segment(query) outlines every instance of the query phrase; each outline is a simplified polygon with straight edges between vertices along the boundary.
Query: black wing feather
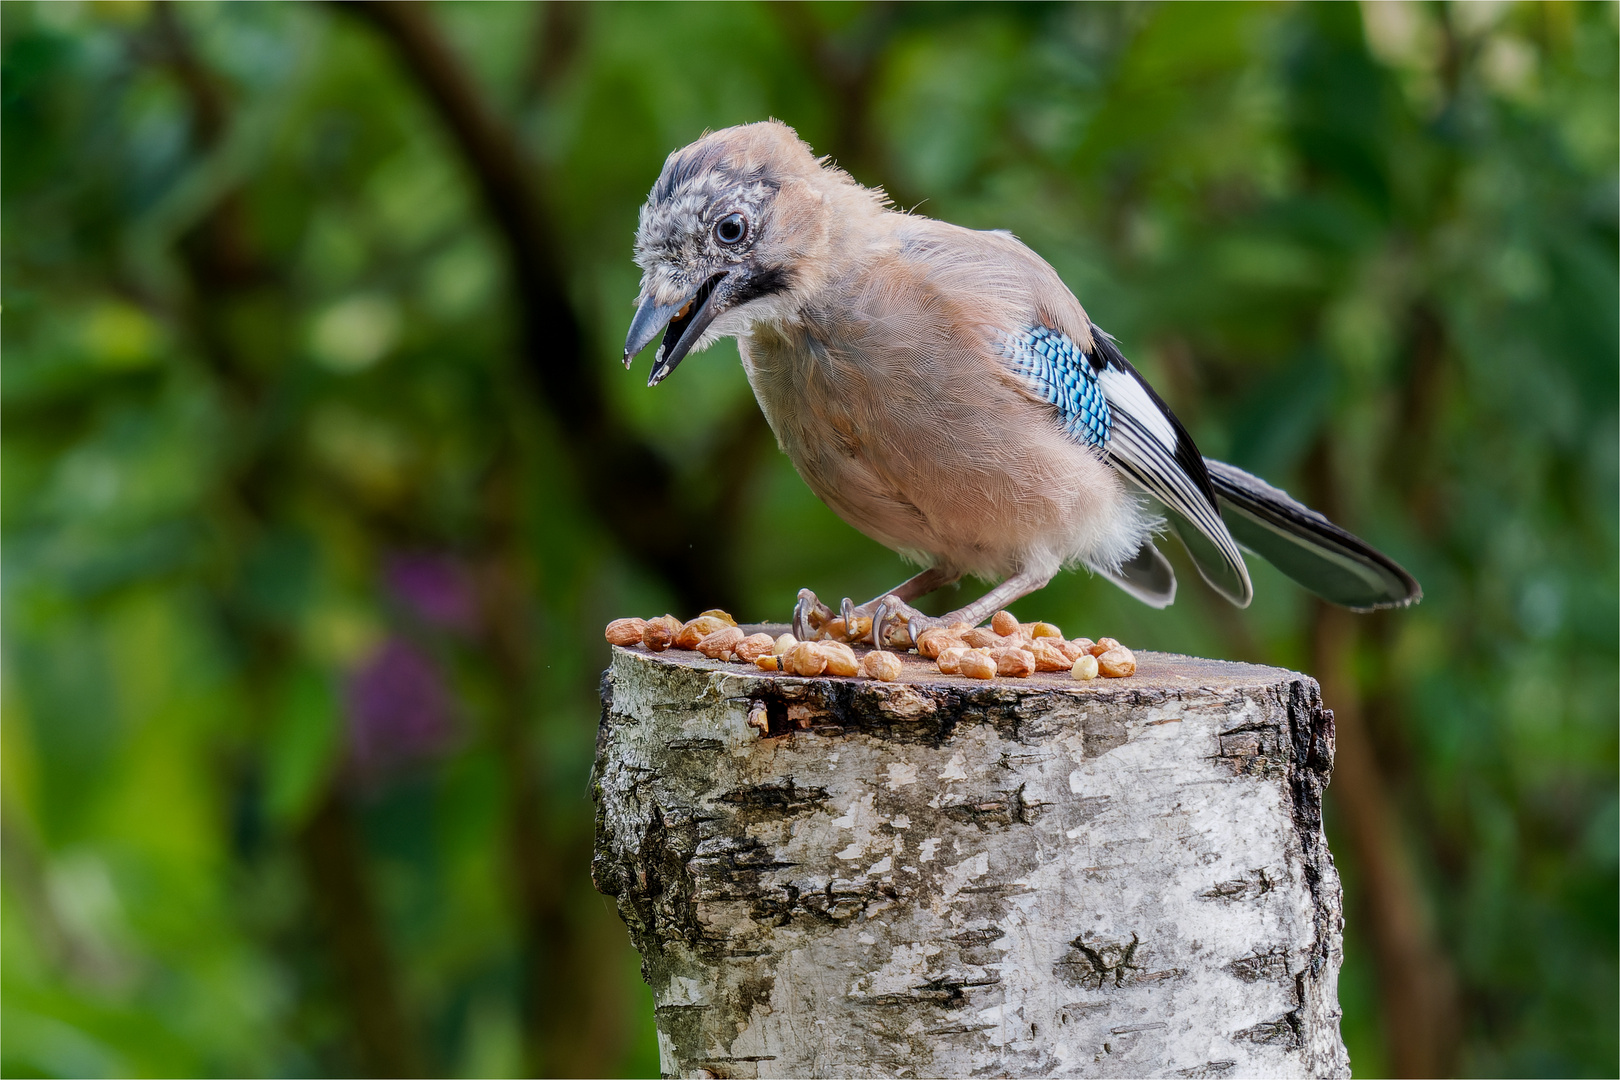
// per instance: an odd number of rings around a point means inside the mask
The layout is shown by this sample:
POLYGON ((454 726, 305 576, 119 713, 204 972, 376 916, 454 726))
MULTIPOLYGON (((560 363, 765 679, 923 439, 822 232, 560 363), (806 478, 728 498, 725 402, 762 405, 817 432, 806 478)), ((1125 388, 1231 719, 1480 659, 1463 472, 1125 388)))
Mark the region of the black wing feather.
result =
POLYGON ((1120 352, 1112 337, 1093 325, 1093 363, 1110 406, 1111 426, 1106 451, 1111 464, 1173 512, 1171 522, 1207 582, 1235 605, 1246 607, 1252 599, 1252 586, 1241 553, 1221 517, 1213 487, 1203 459, 1186 430, 1163 401, 1120 352))

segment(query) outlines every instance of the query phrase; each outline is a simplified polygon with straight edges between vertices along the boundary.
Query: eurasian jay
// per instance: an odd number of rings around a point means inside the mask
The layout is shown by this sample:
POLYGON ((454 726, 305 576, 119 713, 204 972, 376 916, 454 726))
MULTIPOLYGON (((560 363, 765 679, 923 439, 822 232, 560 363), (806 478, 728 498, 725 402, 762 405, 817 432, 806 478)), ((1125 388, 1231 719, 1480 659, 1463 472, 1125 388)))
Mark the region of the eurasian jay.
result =
MULTIPOLYGON (((844 599, 842 614, 873 618, 873 641, 957 620, 977 625, 1001 608, 1046 585, 1062 567, 1085 566, 1151 606, 1165 608, 1175 596, 1174 570, 1152 542, 1168 525, 1184 543, 1205 581, 1235 606, 1248 606, 1253 592, 1239 543, 1313 592, 1355 611, 1410 604, 1422 596, 1418 582, 1395 562, 1278 489, 1230 465, 1202 457, 1183 426, 1043 259, 1006 231, 975 231, 892 208, 883 192, 865 187, 813 151, 785 124, 771 120, 713 132, 669 156, 640 215, 634 255, 642 271, 639 305, 626 338, 625 365, 663 331, 648 386, 659 384, 688 354, 735 336, 748 380, 781 448, 813 491, 847 523, 926 569, 859 607, 844 599), (909 602, 966 575, 1002 582, 980 598, 940 618, 924 617, 909 602)), ((794 610, 795 630, 802 638, 833 613, 805 588, 794 610)))

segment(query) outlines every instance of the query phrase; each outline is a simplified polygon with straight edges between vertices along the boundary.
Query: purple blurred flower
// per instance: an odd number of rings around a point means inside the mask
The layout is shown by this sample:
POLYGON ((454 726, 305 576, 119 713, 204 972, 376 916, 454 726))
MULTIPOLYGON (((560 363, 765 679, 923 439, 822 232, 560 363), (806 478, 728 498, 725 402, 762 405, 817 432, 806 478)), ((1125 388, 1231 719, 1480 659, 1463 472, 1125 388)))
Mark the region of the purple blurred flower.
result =
POLYGON ((400 764, 435 756, 446 748, 453 734, 451 696, 442 673, 434 658, 403 638, 391 638, 351 675, 346 694, 351 743, 355 762, 362 773, 374 774, 400 764))
POLYGON ((384 574, 387 587, 412 613, 430 626, 470 635, 475 630, 477 619, 477 606, 474 588, 464 567, 451 557, 428 554, 399 554, 388 558, 384 574))

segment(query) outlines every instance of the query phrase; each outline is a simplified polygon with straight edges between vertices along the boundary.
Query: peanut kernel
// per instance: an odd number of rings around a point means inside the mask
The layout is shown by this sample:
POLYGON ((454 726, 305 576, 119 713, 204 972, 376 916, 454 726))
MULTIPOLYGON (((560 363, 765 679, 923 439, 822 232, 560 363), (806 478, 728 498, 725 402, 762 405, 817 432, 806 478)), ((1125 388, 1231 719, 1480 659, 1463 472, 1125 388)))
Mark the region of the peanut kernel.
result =
POLYGON ((762 656, 770 655, 774 644, 772 639, 768 634, 758 633, 746 637, 734 647, 734 651, 741 662, 752 663, 762 656))
POLYGON ((1020 678, 1027 677, 1035 671, 1035 659, 1033 654, 1021 648, 1009 647, 990 650, 990 655, 995 659, 997 675, 1020 678))
POLYGON ((651 651, 660 652, 671 647, 675 636, 679 631, 682 624, 671 615, 664 615, 648 621, 643 631, 642 644, 651 651))
POLYGON ((962 676, 987 680, 995 677, 997 664, 986 649, 970 649, 963 653, 959 663, 959 671, 962 676))
POLYGON ((605 636, 609 643, 618 646, 630 646, 640 644, 647 622, 639 618, 622 618, 611 621, 606 627, 605 636))
POLYGON ((725 621, 714 616, 705 615, 696 617, 683 625, 675 635, 673 645, 678 649, 695 650, 699 642, 709 635, 729 626, 725 621))
POLYGON ((880 649, 884 646, 909 650, 912 646, 909 627, 909 616, 901 614, 890 618, 886 625, 887 633, 885 641, 875 643, 880 649))
POLYGON ((871 632, 872 620, 866 617, 856 617, 851 625, 846 625, 845 620, 839 617, 826 624, 817 640, 823 638, 843 642, 863 640, 871 632))
POLYGON ((963 644, 960 634, 947 629, 935 627, 924 631, 917 640, 916 647, 919 654, 929 659, 937 659, 944 650, 950 647, 963 644))
POLYGON ((1040 672, 1057 672, 1071 669, 1073 662, 1057 645, 1051 637, 1035 638, 1032 650, 1036 670, 1040 672))
POLYGON ((696 647, 698 652, 708 658, 717 660, 729 658, 736 646, 744 640, 744 636, 739 628, 732 626, 725 626, 701 638, 696 647))
POLYGON ((857 675, 860 670, 860 663, 850 646, 842 642, 830 641, 819 643, 821 649, 827 659, 826 674, 848 677, 857 675))
POLYGON ((799 642, 781 657, 782 669, 791 674, 806 677, 820 676, 826 669, 828 658, 817 642, 799 642))
POLYGON ((1133 652, 1121 646, 1108 650, 1096 659, 1100 674, 1108 678, 1119 678, 1131 676, 1136 671, 1136 662, 1133 652))
POLYGON ((866 654, 862 662, 862 670, 866 676, 880 681, 891 682, 897 680, 902 673, 902 662, 896 654, 885 651, 874 651, 866 654))
POLYGON ((1019 631, 1020 625, 1016 617, 1009 611, 1002 610, 995 613, 991 621, 991 629, 997 634, 1005 637, 1015 634, 1019 631))

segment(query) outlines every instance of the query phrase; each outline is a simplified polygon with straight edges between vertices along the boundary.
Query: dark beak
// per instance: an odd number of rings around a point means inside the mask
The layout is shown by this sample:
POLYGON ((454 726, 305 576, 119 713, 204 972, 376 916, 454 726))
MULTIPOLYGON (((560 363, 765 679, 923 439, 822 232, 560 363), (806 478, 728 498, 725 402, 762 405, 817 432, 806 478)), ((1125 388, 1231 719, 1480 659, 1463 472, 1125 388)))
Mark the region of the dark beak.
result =
POLYGON ((720 312, 710 301, 718 285, 728 275, 721 273, 713 276, 680 305, 657 305, 650 299, 642 303, 632 321, 626 340, 624 360, 627 369, 633 359, 661 330, 666 333, 656 356, 648 385, 655 386, 670 374, 720 312))

